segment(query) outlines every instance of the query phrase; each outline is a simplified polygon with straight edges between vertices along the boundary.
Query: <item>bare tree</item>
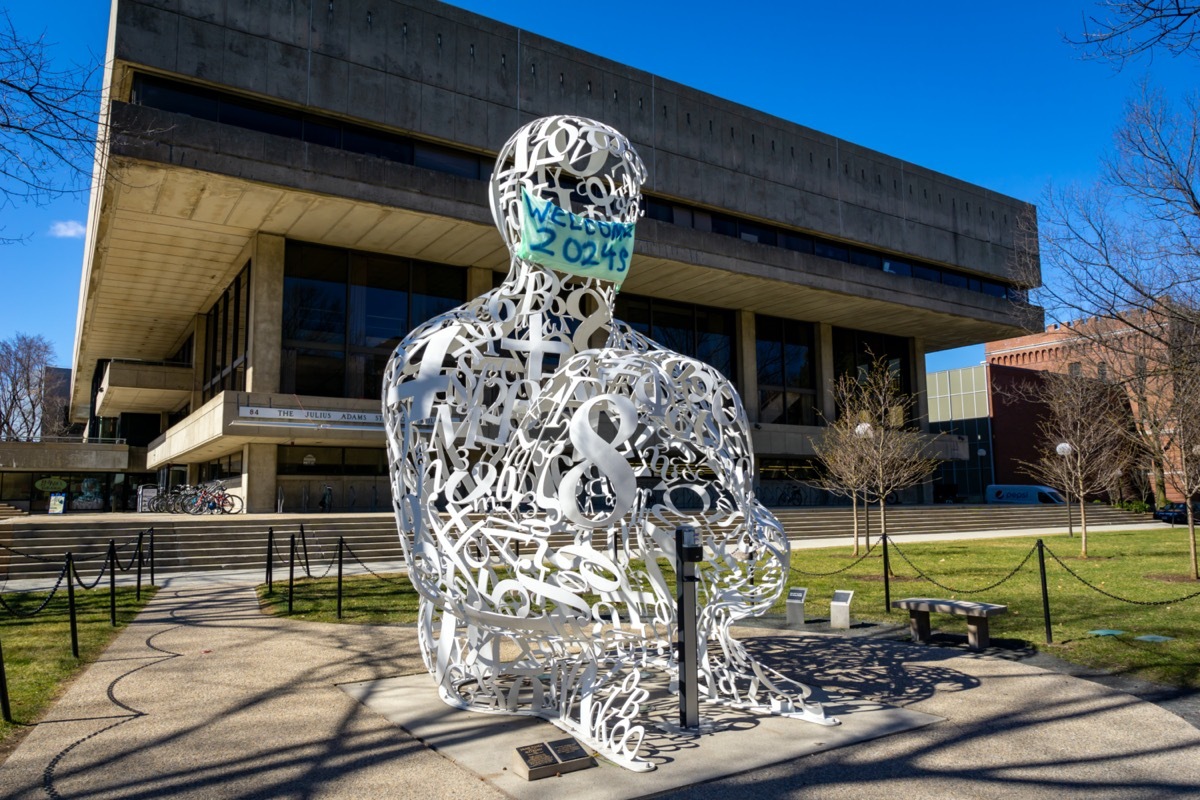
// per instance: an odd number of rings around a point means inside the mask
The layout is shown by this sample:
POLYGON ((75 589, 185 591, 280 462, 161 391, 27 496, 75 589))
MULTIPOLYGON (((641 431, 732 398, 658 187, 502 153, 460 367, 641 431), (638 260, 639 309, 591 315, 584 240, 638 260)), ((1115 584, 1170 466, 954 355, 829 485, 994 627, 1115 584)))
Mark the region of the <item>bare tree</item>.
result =
POLYGON ((871 471, 871 441, 857 430, 863 423, 853 416, 844 414, 837 419, 828 423, 819 436, 813 440, 813 447, 822 468, 822 473, 815 485, 834 494, 849 497, 852 503, 853 527, 853 555, 860 553, 859 498, 867 489, 871 471))
POLYGON ((1196 48, 1200 41, 1200 4, 1178 0, 1101 0, 1099 13, 1085 16, 1082 36, 1068 40, 1087 49, 1090 56, 1109 60, 1121 67, 1130 59, 1163 48, 1173 56, 1196 53, 1196 48))
MULTIPOLYGON (((97 139, 99 92, 95 87, 96 68, 77 66, 56 68, 46 38, 26 39, 19 34, 7 12, 0 15, 0 209, 11 204, 44 202, 60 195, 87 188, 97 139)), ((14 241, 1 237, 0 242, 14 241)))
POLYGON ((1043 406, 1044 413, 1038 426, 1039 456, 1034 462, 1021 462, 1025 472, 1038 482, 1063 491, 1068 502, 1078 502, 1081 534, 1081 557, 1087 557, 1087 496, 1108 491, 1115 473, 1128 467, 1135 452, 1128 431, 1132 422, 1126 399, 1120 389, 1091 378, 1067 374, 1043 373, 1037 382, 1027 384, 1016 391, 1043 406))
POLYGON ((848 459, 862 464, 861 487, 869 499, 878 503, 880 512, 880 536, 886 535, 886 507, 888 496, 923 482, 935 471, 938 461, 934 454, 934 437, 923 433, 910 423, 914 406, 914 397, 901 391, 898 376, 886 358, 872 356, 871 363, 857 374, 845 374, 835 382, 833 390, 839 421, 833 427, 843 432, 835 435, 848 452, 848 459))
POLYGON ((40 435, 44 402, 46 368, 53 357, 53 349, 49 341, 42 336, 17 333, 11 338, 0 342, 0 440, 20 440, 31 439, 40 435))

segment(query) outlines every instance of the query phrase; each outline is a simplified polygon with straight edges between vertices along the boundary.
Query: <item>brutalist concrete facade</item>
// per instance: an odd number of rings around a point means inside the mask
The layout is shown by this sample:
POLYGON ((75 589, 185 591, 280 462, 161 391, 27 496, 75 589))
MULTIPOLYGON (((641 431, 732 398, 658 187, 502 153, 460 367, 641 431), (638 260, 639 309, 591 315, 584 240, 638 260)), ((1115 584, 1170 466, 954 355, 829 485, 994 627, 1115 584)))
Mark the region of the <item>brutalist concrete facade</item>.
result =
MULTIPOLYGON (((377 401, 295 396, 280 391, 280 324, 284 251, 291 240, 414 257, 464 269, 470 297, 489 288, 508 257, 487 213, 485 181, 149 106, 135 96, 139 76, 159 78, 439 146, 486 161, 521 123, 545 114, 575 113, 607 121, 631 136, 650 170, 646 191, 671 217, 639 222, 637 253, 624 291, 731 311, 736 321, 737 378, 753 422, 758 421, 755 323, 761 314, 813 323, 819 412, 832 415, 833 330, 847 327, 904 338, 912 390, 922 390, 924 351, 1012 336, 1041 321, 1041 310, 1024 302, 1012 268, 1018 220, 1034 212, 1024 203, 450 6, 424 1, 358 0, 114 0, 104 110, 116 132, 100 157, 102 179, 93 195, 83 276, 72 401, 75 420, 96 420, 89 389, 108 358, 161 361, 190 341, 199 374, 204 316, 245 266, 252 263, 244 386, 219 406, 376 411, 377 401), (780 245, 791 234, 819 237, 841 258, 780 245), (910 275, 885 272, 890 259, 914 266, 910 275), (750 232, 729 236, 729 218, 750 232), (867 254, 857 264, 844 255, 846 249, 867 254)), ((276 508, 285 481, 270 473, 277 445, 382 446, 382 434, 371 425, 354 428, 255 427, 235 413, 199 437, 196 416, 207 407, 198 373, 188 402, 162 397, 163 436, 150 444, 149 468, 196 463, 240 452, 241 488, 252 510, 276 508)), ((760 453, 783 457, 811 455, 812 426, 763 424, 754 432, 760 453)))

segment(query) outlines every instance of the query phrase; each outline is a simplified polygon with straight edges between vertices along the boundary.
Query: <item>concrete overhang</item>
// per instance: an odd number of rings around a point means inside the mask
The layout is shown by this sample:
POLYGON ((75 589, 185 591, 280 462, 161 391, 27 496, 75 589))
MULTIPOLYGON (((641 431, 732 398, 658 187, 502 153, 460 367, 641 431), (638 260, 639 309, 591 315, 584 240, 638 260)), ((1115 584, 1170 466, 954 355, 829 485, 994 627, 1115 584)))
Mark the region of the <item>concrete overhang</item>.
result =
POLYGON ((112 361, 107 364, 96 399, 96 413, 100 416, 115 416, 121 413, 160 413, 174 410, 190 398, 193 384, 193 367, 187 366, 125 361, 112 361))
MULTIPOLYGON (((147 123, 164 130, 153 140, 116 141, 93 205, 81 290, 72 392, 73 419, 85 419, 95 361, 105 358, 161 360, 179 344, 197 314, 205 312, 244 265, 242 256, 256 232, 461 266, 507 270, 508 254, 490 220, 484 182, 155 111, 147 123)), ((877 270, 645 219, 639 223, 637 253, 624 286, 626 292, 920 338, 928 352, 1017 335, 1042 326, 1042 311, 970 291, 887 274, 877 270)), ((114 104, 114 113, 132 108, 114 104)))
POLYGON ((207 461, 239 450, 246 444, 299 444, 314 446, 381 447, 386 444, 378 400, 341 399, 264 393, 222 392, 155 440, 148 446, 147 463, 152 470, 173 463, 195 463, 207 461))

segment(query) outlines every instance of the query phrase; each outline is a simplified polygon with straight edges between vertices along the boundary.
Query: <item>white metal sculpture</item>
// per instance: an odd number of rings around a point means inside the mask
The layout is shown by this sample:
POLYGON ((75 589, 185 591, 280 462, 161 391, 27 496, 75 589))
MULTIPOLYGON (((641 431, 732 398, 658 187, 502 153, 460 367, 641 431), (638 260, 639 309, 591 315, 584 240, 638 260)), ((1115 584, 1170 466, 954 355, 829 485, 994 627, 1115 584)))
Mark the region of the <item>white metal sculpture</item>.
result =
POLYGON ((695 527, 705 548, 699 587, 700 696, 708 701, 835 725, 806 689, 757 664, 730 634, 730 625, 768 609, 785 585, 788 543, 778 522, 754 497, 752 443, 740 397, 732 384, 713 367, 662 347, 611 318, 614 300, 631 260, 646 168, 626 138, 608 125, 575 116, 538 118, 517 131, 500 152, 490 186, 492 215, 513 256, 503 285, 416 328, 394 351, 384 379, 384 408, 395 509, 410 576, 420 595, 419 646, 444 702, 468 710, 543 716, 627 769, 652 769, 637 753, 645 731, 637 716, 648 691, 640 685, 645 670, 660 669, 675 677, 673 592, 661 565, 674 563, 674 529, 684 523, 695 527))

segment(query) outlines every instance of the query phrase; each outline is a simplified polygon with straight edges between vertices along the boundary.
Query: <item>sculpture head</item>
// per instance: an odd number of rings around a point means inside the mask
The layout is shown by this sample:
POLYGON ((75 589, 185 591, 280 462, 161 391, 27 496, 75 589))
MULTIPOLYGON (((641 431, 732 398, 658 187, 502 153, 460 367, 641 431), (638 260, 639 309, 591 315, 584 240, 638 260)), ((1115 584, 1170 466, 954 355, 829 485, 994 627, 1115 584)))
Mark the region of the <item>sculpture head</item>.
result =
POLYGON ((518 129, 500 151, 490 183, 490 203, 493 219, 510 251, 516 254, 522 241, 522 191, 536 202, 546 201, 580 218, 611 223, 633 224, 642 214, 641 188, 647 177, 645 166, 627 138, 612 127, 591 119, 569 116, 551 116, 535 120, 518 129))

